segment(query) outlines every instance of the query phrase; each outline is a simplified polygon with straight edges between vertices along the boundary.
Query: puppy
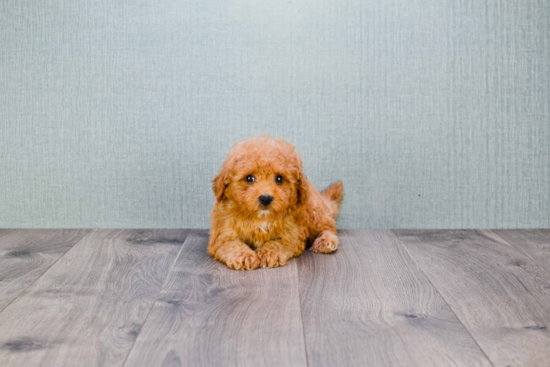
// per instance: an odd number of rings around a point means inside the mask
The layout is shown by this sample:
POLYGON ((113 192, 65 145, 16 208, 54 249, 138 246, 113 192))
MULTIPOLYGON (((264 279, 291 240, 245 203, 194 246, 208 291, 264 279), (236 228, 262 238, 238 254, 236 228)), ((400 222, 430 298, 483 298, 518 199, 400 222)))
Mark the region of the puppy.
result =
POLYGON ((302 171, 303 167, 302 161, 292 144, 263 134, 234 144, 213 183, 213 192, 217 200, 211 213, 212 218, 208 251, 209 255, 224 263, 230 268, 240 270, 252 270, 259 267, 272 268, 285 265, 289 259, 300 255, 308 244, 311 251, 319 253, 330 253, 336 251, 339 245, 335 223, 335 217, 339 211, 339 205, 343 197, 343 187, 342 182, 335 183, 320 194, 307 179, 302 171))

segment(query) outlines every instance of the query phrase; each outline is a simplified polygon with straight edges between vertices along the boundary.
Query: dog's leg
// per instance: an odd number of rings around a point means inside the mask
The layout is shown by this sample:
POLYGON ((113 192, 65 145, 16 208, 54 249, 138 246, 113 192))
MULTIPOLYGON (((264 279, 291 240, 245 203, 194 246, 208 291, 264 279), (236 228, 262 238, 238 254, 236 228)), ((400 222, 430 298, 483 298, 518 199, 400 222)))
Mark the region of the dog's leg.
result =
POLYGON ((260 261, 260 266, 263 268, 273 268, 286 265, 287 260, 300 255, 303 251, 305 247, 305 242, 287 241, 283 240, 277 240, 269 241, 262 245, 256 252, 260 261))
POLYGON ((336 233, 336 229, 328 229, 323 231, 318 235, 310 249, 312 252, 321 253, 331 253, 337 250, 339 245, 339 240, 336 233))
POLYGON ((243 242, 241 240, 237 239, 230 240, 226 242, 222 242, 219 238, 218 240, 210 244, 207 249, 209 254, 216 259, 226 264, 229 268, 239 270, 252 270, 258 268, 260 264, 258 257, 255 252, 243 242))

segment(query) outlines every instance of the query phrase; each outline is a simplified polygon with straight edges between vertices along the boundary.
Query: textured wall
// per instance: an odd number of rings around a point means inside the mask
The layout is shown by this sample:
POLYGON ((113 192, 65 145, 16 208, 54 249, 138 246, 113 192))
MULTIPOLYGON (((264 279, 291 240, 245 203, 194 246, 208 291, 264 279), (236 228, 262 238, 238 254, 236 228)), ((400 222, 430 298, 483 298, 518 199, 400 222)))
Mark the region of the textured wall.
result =
POLYGON ((0 227, 207 227, 213 198, 209 184, 234 140, 266 132, 293 142, 303 154, 307 175, 320 189, 339 178, 345 182, 346 196, 339 222, 340 228, 363 227, 420 228, 439 227, 550 227, 550 6, 547 0, 392 0, 318 0, 144 1, 71 0, 1 1, 0 5, 0 227))

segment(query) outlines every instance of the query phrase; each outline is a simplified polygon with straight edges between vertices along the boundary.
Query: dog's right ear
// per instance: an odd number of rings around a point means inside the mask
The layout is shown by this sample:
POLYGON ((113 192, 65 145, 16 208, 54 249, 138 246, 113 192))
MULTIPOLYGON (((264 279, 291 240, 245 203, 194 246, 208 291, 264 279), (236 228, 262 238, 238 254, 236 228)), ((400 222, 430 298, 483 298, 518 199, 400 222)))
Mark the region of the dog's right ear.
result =
POLYGON ((304 205, 307 203, 309 196, 309 190, 307 178, 304 174, 300 172, 297 184, 298 187, 297 192, 297 196, 298 202, 300 205, 304 205))
POLYGON ((225 167, 222 167, 222 168, 218 174, 214 179, 212 182, 212 187, 214 195, 216 196, 217 202, 221 202, 223 200, 224 196, 224 192, 227 185, 229 184, 228 171, 225 167))

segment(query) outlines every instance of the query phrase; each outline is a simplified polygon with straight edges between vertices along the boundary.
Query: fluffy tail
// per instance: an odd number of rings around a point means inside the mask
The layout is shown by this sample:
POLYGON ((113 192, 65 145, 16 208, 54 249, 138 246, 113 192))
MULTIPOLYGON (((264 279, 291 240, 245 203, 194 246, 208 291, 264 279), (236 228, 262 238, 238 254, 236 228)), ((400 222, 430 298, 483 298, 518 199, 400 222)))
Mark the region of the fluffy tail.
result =
POLYGON ((339 212, 339 207, 344 195, 343 188, 343 184, 340 180, 339 182, 333 184, 321 193, 321 196, 325 198, 331 209, 331 216, 336 216, 339 212))

